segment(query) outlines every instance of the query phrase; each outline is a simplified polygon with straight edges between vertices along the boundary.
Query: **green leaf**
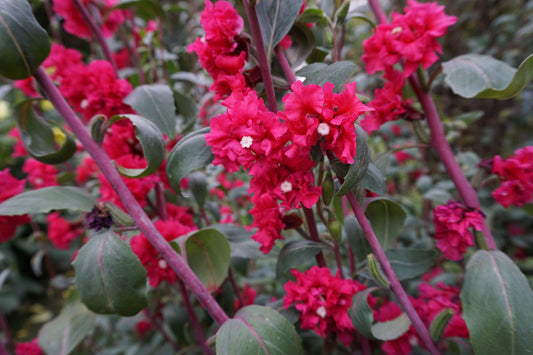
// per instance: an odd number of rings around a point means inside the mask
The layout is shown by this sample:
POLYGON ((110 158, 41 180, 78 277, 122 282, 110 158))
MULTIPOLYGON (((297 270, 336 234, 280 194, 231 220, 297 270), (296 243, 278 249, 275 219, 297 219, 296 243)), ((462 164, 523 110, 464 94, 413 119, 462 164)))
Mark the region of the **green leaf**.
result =
POLYGON ((302 14, 301 13, 298 17, 298 21, 300 22, 309 23, 316 23, 322 26, 327 26, 329 21, 328 17, 327 16, 322 9, 314 7, 306 7, 302 14))
POLYGON ((344 182, 337 193, 338 196, 343 196, 352 190, 359 183, 366 173, 370 162, 371 154, 370 149, 367 143, 367 136, 364 130, 359 125, 355 125, 356 131, 356 154, 353 165, 351 164, 347 173, 344 178, 344 182))
POLYGON ((346 235, 351 247, 355 257, 356 263, 360 263, 366 260, 368 254, 372 252, 372 250, 363 232, 361 227, 356 219, 353 215, 345 216, 344 229, 346 235))
POLYGON ((130 178, 138 178, 148 176, 156 171, 164 161, 166 152, 164 139, 161 133, 155 124, 142 116, 131 114, 113 116, 108 122, 108 126, 117 121, 125 118, 130 120, 135 127, 136 136, 142 147, 145 158, 147 162, 147 167, 143 169, 132 169, 118 166, 118 171, 123 175, 130 178))
POLYGON ((370 222, 374 232, 382 247, 385 251, 394 247, 399 233, 403 229, 406 217, 406 213, 401 206, 391 200, 383 198, 375 198, 367 206, 365 213, 366 216, 370 222))
POLYGON ((476 354, 491 355, 497 355, 504 354, 508 355, 529 354, 533 353, 533 292, 526 278, 508 256, 499 251, 492 251, 480 250, 473 254, 467 265, 463 288, 460 296, 463 308, 463 317, 469 330, 471 343, 476 354))
POLYGON ((389 321, 383 322, 378 322, 372 325, 371 330, 372 333, 375 338, 383 341, 387 341, 397 339, 408 331, 411 325, 411 322, 406 314, 402 313, 401 315, 394 319, 389 321))
POLYGON ((83 189, 75 187, 53 186, 24 192, 9 199, 0 204, 0 215, 20 215, 32 213, 46 213, 55 210, 73 210, 86 212, 90 212, 94 206, 97 200, 89 194, 83 189))
POLYGON ((200 208, 203 208, 205 204, 207 195, 207 186, 206 177, 205 173, 199 171, 195 171, 188 175, 189 188, 195 200, 200 208))
POLYGON ((82 301, 93 312, 106 314, 115 313, 124 316, 133 316, 143 309, 149 304, 146 295, 146 271, 128 244, 112 231, 105 232, 94 236, 80 249, 73 263, 76 274, 76 286, 82 301))
POLYGON ((365 337, 371 340, 375 339, 375 338, 372 332, 372 324, 374 320, 372 310, 369 305, 367 301, 368 295, 374 291, 378 288, 369 288, 355 294, 352 300, 352 304, 348 311, 350 318, 355 329, 365 337))
POLYGON ((223 234, 213 228, 209 228, 197 231, 189 235, 181 242, 185 244, 186 259, 190 267, 210 292, 217 290, 221 283, 226 279, 231 259, 231 250, 228 242, 223 234))
POLYGON ((256 8, 263 39, 269 59, 273 49, 279 43, 289 31, 293 25, 301 7, 303 0, 294 0, 290 1, 280 0, 262 0, 257 3, 256 8))
POLYGON ((31 6, 26 0, 0 0, 0 76, 13 80, 24 79, 33 75, 33 74, 47 57, 50 52, 50 43, 47 33, 38 23, 33 15, 31 6))
POLYGON ((63 308, 57 317, 43 325, 39 332, 38 338, 38 342, 40 346, 46 354, 65 355, 70 354, 77 346, 89 333, 93 329, 93 325, 95 318, 95 314, 87 310, 85 306, 78 301, 71 301, 63 308))
POLYGON ((432 267, 438 254, 437 250, 429 249, 401 248, 394 248, 386 251, 387 258, 390 262, 397 277, 401 281, 413 278, 421 275, 432 267))
POLYGON ((533 78, 533 55, 528 56, 520 65, 518 70, 505 63, 486 55, 472 54, 467 54, 455 58, 442 64, 446 84, 451 88, 454 93, 467 98, 484 98, 507 99, 516 96, 533 78))
POLYGON ((226 236, 231 248, 231 257, 236 257, 256 259, 265 255, 259 250, 260 244, 251 238, 253 233, 241 227, 231 224, 217 224, 210 226, 226 236))
POLYGON ((136 88, 123 100, 126 104, 130 105, 137 113, 153 123, 158 127, 160 131, 170 139, 176 138, 176 120, 174 98, 172 91, 167 85, 156 84, 150 85, 143 85, 136 88))
POLYGON ((314 84, 322 86, 327 82, 332 82, 335 86, 335 91, 339 90, 344 80, 355 71, 356 67, 354 63, 350 61, 340 61, 332 64, 319 63, 315 63, 308 65, 301 69, 296 73, 298 76, 302 76, 306 78, 304 82, 305 85, 314 84))
POLYGON ((276 273, 278 277, 282 276, 288 271, 293 268, 309 261, 309 260, 313 260, 314 256, 318 254, 324 247, 324 245, 313 241, 304 240, 300 241, 293 241, 285 244, 279 254, 276 267, 276 273))
POLYGON ((211 163, 214 157, 209 146, 206 145, 205 136, 211 128, 207 127, 188 134, 179 141, 174 147, 170 153, 167 161, 166 172, 169 182, 172 187, 176 192, 180 192, 180 181, 190 173, 195 170, 199 169, 206 166, 211 163))
POLYGON ((64 142, 56 141, 53 128, 43 119, 35 114, 32 106, 34 102, 39 101, 38 99, 31 99, 18 104, 15 109, 16 113, 15 117, 21 136, 23 144, 30 155, 37 160, 46 164, 56 164, 61 163, 69 159, 73 156, 77 149, 76 144, 72 136, 57 127, 56 129, 60 136, 64 137, 64 142), (55 148, 60 145, 59 149, 55 148))
POLYGON ((365 174, 359 183, 359 187, 360 186, 373 192, 379 195, 386 194, 386 187, 385 183, 384 178, 380 170, 373 164, 369 162, 368 168, 365 174))
POLYGON ((127 9, 135 7, 135 15, 147 20, 156 18, 167 19, 167 14, 161 5, 159 1, 149 0, 122 0, 113 8, 120 9, 127 9))
POLYGON ((302 354, 301 340, 292 324, 280 314, 271 308, 253 305, 242 308, 235 314, 234 318, 227 321, 221 326, 216 335, 216 353, 220 355, 246 355, 250 354, 265 355, 287 355, 285 354, 297 355, 302 354))

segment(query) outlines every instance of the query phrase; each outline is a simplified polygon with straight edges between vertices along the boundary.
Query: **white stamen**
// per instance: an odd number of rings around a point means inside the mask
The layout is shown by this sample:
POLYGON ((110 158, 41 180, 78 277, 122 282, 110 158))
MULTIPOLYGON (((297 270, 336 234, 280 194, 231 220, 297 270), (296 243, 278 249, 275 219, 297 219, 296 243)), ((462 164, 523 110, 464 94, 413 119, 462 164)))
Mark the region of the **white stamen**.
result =
POLYGON ((159 260, 158 265, 161 269, 166 269, 168 266, 165 260, 159 260))
POLYGON ((402 27, 398 26, 398 27, 393 28, 392 33, 394 35, 402 32, 403 31, 402 27))
POLYGON ((292 191, 292 185, 289 181, 285 181, 281 183, 280 188, 283 193, 284 193, 292 191))
POLYGON ((324 318, 326 317, 327 312, 324 306, 320 306, 316 311, 316 313, 319 317, 324 318))
POLYGON ((249 148, 251 147, 253 142, 253 138, 249 136, 243 136, 240 142, 241 146, 244 148, 249 148))
POLYGON ((83 99, 80 104, 80 106, 83 110, 84 109, 88 106, 88 102, 87 99, 83 99))
POLYGON ((317 130, 319 134, 323 136, 327 136, 330 132, 330 129, 328 124, 324 123, 320 123, 318 126, 317 130))

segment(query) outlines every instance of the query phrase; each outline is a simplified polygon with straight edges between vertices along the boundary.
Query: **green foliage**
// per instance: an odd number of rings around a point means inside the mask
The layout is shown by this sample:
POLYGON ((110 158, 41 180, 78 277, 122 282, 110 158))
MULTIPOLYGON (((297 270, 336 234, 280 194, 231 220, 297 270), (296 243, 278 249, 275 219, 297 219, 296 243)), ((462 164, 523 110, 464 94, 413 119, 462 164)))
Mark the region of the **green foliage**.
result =
POLYGON ((0 54, 0 75, 10 79, 23 79, 32 76, 48 55, 50 51, 50 44, 47 33, 38 23, 33 15, 32 10, 29 4, 26 0, 0 0, 0 54))
POLYGON ((397 237, 405 225, 406 214, 400 205, 390 200, 383 198, 376 198, 369 203, 365 211, 366 216, 370 222, 375 233, 382 247, 385 251, 392 248, 396 245, 397 237))
POLYGON ((366 173, 370 163, 371 153, 367 141, 367 136, 364 130, 360 126, 356 125, 356 133, 357 135, 356 140, 357 146, 355 159, 353 164, 351 164, 345 177, 344 178, 344 182, 337 193, 338 196, 342 196, 353 190, 356 185, 362 180, 366 173))
POLYGON ((356 67, 352 62, 346 61, 340 61, 332 64, 318 63, 314 63, 306 66, 298 71, 297 75, 307 78, 304 82, 306 86, 312 84, 323 86, 326 82, 332 82, 335 86, 335 91, 339 90, 345 79, 355 71, 356 67))
POLYGON ((478 250, 470 259, 467 265, 464 284, 461 294, 461 298, 463 309, 463 317, 469 329, 471 342, 476 353, 491 355, 496 354, 529 354, 533 348, 533 292, 525 277, 508 256, 499 251, 492 251, 478 250))
POLYGON ((285 244, 279 254, 276 267, 276 275, 279 277, 286 276, 291 269, 303 264, 307 263, 314 258, 314 256, 321 252, 324 247, 322 243, 315 242, 307 240, 301 241, 293 241, 285 244))
POLYGON ((134 316, 148 305, 146 294, 146 271, 130 247, 113 232, 108 231, 91 237, 89 241, 81 248, 73 263, 76 274, 76 287, 84 304, 92 311, 98 313, 111 314, 115 313, 124 316, 134 316))
POLYGON ((302 354, 302 349, 301 340, 291 323, 276 311, 268 307, 256 306, 249 306, 239 310, 232 319, 224 323, 217 332, 216 341, 216 353, 222 355, 233 355, 260 354, 269 355, 302 354))

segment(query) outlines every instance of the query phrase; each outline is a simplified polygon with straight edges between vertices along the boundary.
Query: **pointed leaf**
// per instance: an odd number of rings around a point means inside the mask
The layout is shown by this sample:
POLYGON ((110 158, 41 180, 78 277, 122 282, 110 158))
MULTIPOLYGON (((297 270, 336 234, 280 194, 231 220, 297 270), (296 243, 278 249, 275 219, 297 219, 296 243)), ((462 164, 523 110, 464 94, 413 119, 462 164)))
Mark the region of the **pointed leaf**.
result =
POLYGON ((371 154, 366 138, 367 138, 366 133, 359 125, 356 125, 356 156, 353 164, 351 164, 347 173, 344 178, 344 182, 337 193, 338 196, 343 196, 349 192, 359 183, 366 173, 370 162, 371 154))
POLYGON ((141 145, 143 150, 144 156, 147 162, 147 167, 143 169, 131 169, 118 166, 118 171, 123 175, 132 178, 138 178, 148 176, 157 170, 164 161, 166 152, 165 147, 165 143, 162 135, 156 125, 142 116, 131 114, 113 116, 108 122, 108 126, 117 121, 125 118, 130 120, 135 127, 135 134, 141 145))
POLYGON ((24 79, 33 75, 40 65, 47 57, 50 51, 50 43, 47 33, 38 23, 33 15, 30 4, 24 0, 0 0, 0 76, 10 79, 24 79))
POLYGON ((401 248, 394 248, 386 251, 386 255, 392 266, 397 277, 401 281, 413 278, 421 275, 432 267, 438 254, 437 250, 429 249, 401 248))
POLYGON ((289 31, 293 25, 297 17, 302 4, 303 0, 293 0, 289 1, 281 0, 262 0, 257 3, 256 8, 263 39, 268 56, 269 58, 274 48, 284 37, 289 31))
POLYGON ((383 322, 378 322, 371 326, 371 331, 375 338, 383 341, 387 341, 397 339, 408 331, 411 325, 411 322, 406 314, 402 313, 401 315, 394 319, 389 321, 383 322))
POLYGON ((234 317, 223 324, 218 331, 216 337, 216 353, 220 355, 246 355, 250 354, 265 355, 283 355, 287 354, 296 355, 302 354, 301 340, 292 324, 280 314, 271 308, 253 305, 245 307, 239 310, 234 317))
POLYGON ((80 250, 73 263, 76 274, 76 285, 82 301, 91 311, 98 313, 116 313, 123 316, 131 316, 136 314, 148 305, 146 294, 146 271, 127 243, 122 240, 118 235, 111 231, 106 232, 93 236, 80 250))
POLYGON ((209 146, 207 146, 205 139, 205 134, 209 133, 210 128, 207 127, 188 134, 179 141, 174 147, 170 153, 167 161, 166 172, 169 182, 172 187, 176 192, 180 192, 180 181, 190 173, 195 170, 199 169, 206 166, 211 163, 214 157, 209 146))
POLYGON ((401 206, 391 200, 383 198, 376 198, 369 203, 365 211, 365 215, 369 220, 376 236, 385 251, 394 247, 399 233, 403 229, 406 217, 406 213, 401 206))
POLYGON ((285 244, 279 254, 276 267, 276 273, 279 278, 288 271, 293 268, 311 260, 324 248, 324 244, 312 241, 305 240, 301 241, 293 241, 285 244))
POLYGON ((508 256, 499 251, 478 250, 470 259, 467 265, 463 288, 460 296, 463 308, 463 317, 469 330, 471 343, 476 354, 493 355, 507 354, 509 355, 528 354, 533 353, 533 292, 526 278, 508 256))
POLYGON ((470 54, 457 57, 442 64, 446 84, 458 95, 468 98, 486 98, 507 99, 515 96, 528 84, 533 80, 533 54, 526 58, 520 65, 518 70, 505 63, 486 55, 470 54))
POLYGON ((261 245, 250 237, 254 234, 253 233, 241 227, 231 224, 217 224, 209 226, 224 234, 227 239, 231 248, 231 257, 237 257, 255 259, 262 257, 264 255, 259 249, 261 245))
POLYGON ((57 317, 43 325, 39 332, 38 339, 39 344, 46 354, 63 355, 69 355, 76 347, 88 334, 92 329, 95 318, 95 314, 87 310, 85 306, 78 301, 71 301, 65 306, 57 317))
POLYGON ((356 219, 353 215, 345 216, 344 228, 347 238, 353 251, 356 263, 360 263, 366 259, 368 254, 372 252, 372 250, 364 234, 360 225, 356 219))
POLYGON ((305 77, 304 85, 314 84, 322 86, 327 82, 332 82, 335 86, 335 90, 339 90, 344 80, 355 71, 356 67, 354 63, 350 61, 340 61, 332 64, 318 63, 314 63, 306 66, 298 71, 296 75, 305 77))
POLYGON ((83 189, 75 187, 53 186, 24 192, 9 199, 0 204, 0 215, 21 215, 33 213, 46 213, 55 210, 73 210, 86 212, 90 212, 94 206, 97 200, 83 189))
POLYGON ((172 91, 167 85, 155 84, 150 85, 143 85, 136 88, 123 100, 126 104, 130 105, 138 114, 144 117, 156 125, 162 133, 166 135, 170 139, 175 138, 176 132, 176 120, 174 98, 172 91))
POLYGON ((231 259, 231 252, 229 244, 224 235, 215 229, 210 228, 195 232, 186 237, 185 246, 186 257, 189 265, 194 272, 210 292, 217 290, 221 283, 226 279, 231 259))
POLYGON ((365 174, 358 185, 379 195, 386 194, 386 187, 385 183, 384 178, 380 170, 373 164, 369 162, 368 168, 365 174))
POLYGON ((370 288, 359 292, 355 294, 352 300, 352 304, 348 311, 350 318, 355 329, 365 337, 369 339, 375 339, 371 329, 373 321, 374 321, 372 309, 370 307, 367 300, 369 294, 378 288, 370 288))
POLYGON ((56 133, 54 133, 54 129, 43 119, 34 113, 32 105, 35 101, 40 101, 35 99, 31 99, 23 102, 16 106, 16 113, 15 117, 21 136, 24 146, 30 155, 37 160, 46 164, 56 164, 61 163, 69 159, 73 156, 77 149, 75 141, 71 135, 62 131, 59 127, 55 127, 56 133), (63 139, 56 139, 56 135, 60 135, 63 139), (60 145, 59 149, 55 147, 60 145))

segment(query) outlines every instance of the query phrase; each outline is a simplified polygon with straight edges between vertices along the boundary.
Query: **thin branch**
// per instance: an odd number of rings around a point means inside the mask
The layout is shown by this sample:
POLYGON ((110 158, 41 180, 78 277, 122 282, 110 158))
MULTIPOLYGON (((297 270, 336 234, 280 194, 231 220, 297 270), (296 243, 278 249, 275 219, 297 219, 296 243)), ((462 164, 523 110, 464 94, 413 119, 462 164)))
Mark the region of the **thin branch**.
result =
POLYGON ((285 54, 285 53, 279 45, 275 47, 275 53, 281 66, 290 87, 296 80, 296 78, 289 63, 285 54))
POLYGON ((390 284, 390 288, 397 298, 400 304, 409 318, 420 337, 432 355, 438 355, 440 353, 436 345, 433 341, 427 328, 415 310, 400 282, 393 270, 391 265, 386 255, 373 231, 371 226, 362 209, 357 201, 353 192, 349 192, 346 197, 366 237, 390 284))
POLYGON ((37 70, 34 76, 48 98, 87 151, 91 156, 113 188, 136 223, 136 225, 149 241, 176 273, 181 280, 186 284, 217 323, 221 324, 230 319, 183 259, 164 238, 155 227, 124 182, 104 150, 92 139, 87 129, 68 104, 54 85, 42 67, 37 70))
MULTIPOLYGON (((306 219, 307 224, 309 229, 310 237, 312 241, 319 242, 319 237, 315 219, 314 214, 312 209, 303 207, 305 208, 303 208, 306 219)), ((316 256, 316 260, 319 267, 325 267, 327 266, 322 252, 320 251, 316 256)))
POLYGON ((260 69, 266 93, 269 111, 277 112, 277 101, 275 95, 272 77, 271 75, 270 66, 266 51, 256 10, 255 5, 250 2, 250 0, 243 0, 243 2, 256 48, 260 69))

